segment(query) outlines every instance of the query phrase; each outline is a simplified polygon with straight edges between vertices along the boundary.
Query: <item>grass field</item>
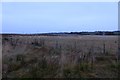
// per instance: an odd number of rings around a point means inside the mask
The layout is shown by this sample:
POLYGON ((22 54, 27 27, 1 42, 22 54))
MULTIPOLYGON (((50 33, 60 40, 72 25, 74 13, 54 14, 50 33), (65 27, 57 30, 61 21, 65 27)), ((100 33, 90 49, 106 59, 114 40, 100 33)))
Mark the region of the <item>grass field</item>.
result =
POLYGON ((2 77, 5 78, 114 78, 118 77, 118 69, 120 65, 118 61, 118 37, 116 36, 109 36, 89 35, 84 35, 82 36, 78 35, 72 36, 74 35, 64 36, 33 36, 7 35, 8 36, 3 35, 2 42, 2 77))

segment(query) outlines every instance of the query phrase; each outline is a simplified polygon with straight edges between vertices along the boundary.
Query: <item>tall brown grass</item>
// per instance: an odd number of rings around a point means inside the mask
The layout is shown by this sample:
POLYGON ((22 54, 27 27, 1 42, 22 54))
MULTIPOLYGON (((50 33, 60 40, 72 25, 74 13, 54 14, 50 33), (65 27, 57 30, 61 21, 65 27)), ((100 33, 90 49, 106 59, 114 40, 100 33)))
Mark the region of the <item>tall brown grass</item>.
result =
POLYGON ((3 62, 3 71, 2 69, 3 78, 92 78, 114 78, 118 77, 116 72, 118 68, 117 65, 118 65, 117 60, 118 47, 118 43, 117 36, 65 36, 16 36, 8 37, 10 36, 5 37, 3 35, 2 47, 3 51, 2 49, 3 56, 2 54, 3 62))

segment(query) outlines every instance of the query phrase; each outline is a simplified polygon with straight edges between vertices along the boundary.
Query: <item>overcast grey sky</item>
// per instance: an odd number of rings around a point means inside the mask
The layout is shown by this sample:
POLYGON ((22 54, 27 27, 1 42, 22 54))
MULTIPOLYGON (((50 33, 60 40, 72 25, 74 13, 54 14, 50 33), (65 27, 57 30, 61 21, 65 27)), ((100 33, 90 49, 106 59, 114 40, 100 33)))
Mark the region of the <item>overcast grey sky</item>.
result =
POLYGON ((102 3, 94 2, 89 2, 85 3, 81 2, 74 3, 72 2, 67 3, 53 2, 45 3, 41 2, 35 3, 31 2, 12 2, 10 3, 3 3, 2 6, 2 29, 3 27, 2 31, 5 33, 34 33, 59 32, 63 32, 82 31, 105 31, 118 30, 118 3, 112 2, 100 2, 102 3))

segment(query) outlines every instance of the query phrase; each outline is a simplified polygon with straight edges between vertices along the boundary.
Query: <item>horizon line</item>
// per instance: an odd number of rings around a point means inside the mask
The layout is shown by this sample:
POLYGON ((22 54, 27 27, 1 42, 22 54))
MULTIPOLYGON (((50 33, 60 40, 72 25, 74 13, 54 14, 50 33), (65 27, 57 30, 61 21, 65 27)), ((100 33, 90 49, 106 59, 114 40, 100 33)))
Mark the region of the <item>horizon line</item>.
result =
POLYGON ((71 31, 66 32, 68 31, 60 32, 45 32, 39 33, 41 32, 31 33, 22 33, 10 32, 4 32, 0 33, 1 34, 51 34, 54 33, 52 34, 57 33, 73 33, 71 32, 75 33, 76 32, 76 33, 85 32, 90 32, 88 33, 93 32, 120 32, 120 30, 107 31, 102 30, 98 31, 99 30, 95 31, 71 31))

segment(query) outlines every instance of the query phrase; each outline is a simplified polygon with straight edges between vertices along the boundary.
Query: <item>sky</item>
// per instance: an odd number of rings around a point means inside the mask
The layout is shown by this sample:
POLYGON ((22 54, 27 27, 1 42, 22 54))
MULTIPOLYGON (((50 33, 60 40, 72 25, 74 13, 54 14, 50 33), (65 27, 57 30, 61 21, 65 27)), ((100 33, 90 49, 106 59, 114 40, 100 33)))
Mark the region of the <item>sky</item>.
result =
POLYGON ((72 32, 89 31, 113 31, 118 30, 118 3, 116 2, 7 2, 3 3, 2 4, 2 33, 39 33, 58 32, 72 32))

